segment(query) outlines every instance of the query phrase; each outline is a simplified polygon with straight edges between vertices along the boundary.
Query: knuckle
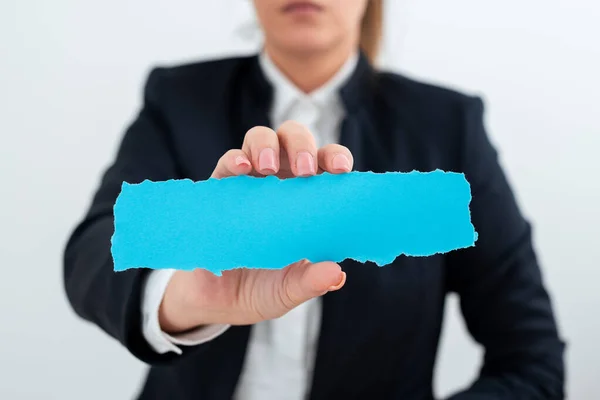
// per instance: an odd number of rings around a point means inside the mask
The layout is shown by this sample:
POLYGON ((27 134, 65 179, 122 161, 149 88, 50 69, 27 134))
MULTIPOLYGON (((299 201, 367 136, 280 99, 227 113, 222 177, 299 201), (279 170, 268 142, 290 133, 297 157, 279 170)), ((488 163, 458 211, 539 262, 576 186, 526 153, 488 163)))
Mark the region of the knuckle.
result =
POLYGON ((246 133, 246 138, 256 138, 269 137, 274 133, 270 128, 262 126, 256 126, 252 128, 246 133))
POLYGON ((308 128, 304 125, 297 121, 293 120, 288 120, 283 123, 278 130, 278 135, 294 137, 312 137, 312 134, 308 128))
POLYGON ((304 125, 297 121, 293 120, 285 120, 280 126, 278 130, 278 131, 282 131, 282 133, 288 133, 286 132, 292 133, 304 130, 306 128, 304 125))
POLYGON ((312 149, 316 151, 315 139, 311 131, 306 126, 296 121, 290 120, 283 123, 280 127, 277 132, 279 139, 284 146, 288 147, 312 149))
POLYGON ((265 128, 260 126, 256 126, 251 128, 247 131, 245 136, 246 138, 254 136, 260 133, 265 128))
POLYGON ((227 160, 225 161, 230 160, 239 155, 240 151, 236 149, 229 149, 220 159, 227 160))
POLYGON ((333 153, 337 154, 341 153, 346 155, 350 154, 350 152, 348 148, 342 145, 336 144, 331 144, 329 149, 328 150, 330 153, 335 154, 333 153))
POLYGON ((231 165, 232 161, 237 153, 233 150, 229 150, 220 158, 218 164, 219 164, 225 167, 231 165))
POLYGON ((334 156, 338 154, 342 154, 348 157, 349 161, 352 162, 353 160, 353 156, 351 152, 347 147, 340 145, 336 145, 336 147, 332 149, 331 153, 333 157, 334 156))
POLYGON ((332 154, 340 151, 340 146, 336 144, 327 144, 321 148, 321 151, 325 154, 332 154))
POLYGON ((286 271, 282 281, 283 284, 279 286, 279 290, 276 291, 278 297, 280 302, 286 309, 290 310, 299 304, 300 300, 293 293, 292 285, 294 284, 292 278, 293 274, 291 268, 289 268, 286 271))
POLYGON ((227 153, 226 153, 222 155, 217 162, 216 166, 215 167, 215 171, 221 171, 227 164, 227 153))
POLYGON ((278 291, 280 303, 286 308, 284 309, 290 310, 294 308, 297 304, 297 301, 295 301, 289 288, 289 287, 285 286, 278 291))
POLYGON ((266 127, 260 126, 256 126, 247 131, 244 140, 243 148, 251 147, 262 141, 266 141, 272 135, 273 131, 266 127))

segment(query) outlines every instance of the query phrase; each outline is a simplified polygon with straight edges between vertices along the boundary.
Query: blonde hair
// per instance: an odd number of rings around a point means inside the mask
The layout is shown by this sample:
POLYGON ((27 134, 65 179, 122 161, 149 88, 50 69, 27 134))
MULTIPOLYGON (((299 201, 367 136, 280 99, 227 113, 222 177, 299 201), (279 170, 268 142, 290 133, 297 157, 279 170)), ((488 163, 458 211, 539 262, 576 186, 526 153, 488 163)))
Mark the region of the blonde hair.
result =
POLYGON ((380 49, 383 32, 383 0, 369 0, 367 6, 361 25, 360 40, 360 46, 371 64, 375 64, 380 49))

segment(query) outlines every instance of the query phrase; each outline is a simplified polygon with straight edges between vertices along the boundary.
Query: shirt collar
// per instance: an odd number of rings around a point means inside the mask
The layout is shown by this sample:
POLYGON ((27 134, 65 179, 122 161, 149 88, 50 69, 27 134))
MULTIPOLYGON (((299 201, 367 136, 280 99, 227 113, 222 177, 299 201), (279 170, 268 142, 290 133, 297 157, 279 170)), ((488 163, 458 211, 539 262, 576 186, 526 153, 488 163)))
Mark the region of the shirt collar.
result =
POLYGON ((331 103, 339 100, 339 91, 355 70, 359 60, 359 52, 353 53, 336 74, 325 84, 309 94, 305 94, 290 81, 273 62, 266 52, 262 51, 259 56, 259 64, 267 80, 272 84, 274 91, 274 100, 271 111, 277 120, 287 112, 294 102, 300 99, 308 99, 313 103, 320 107, 326 107, 331 103))

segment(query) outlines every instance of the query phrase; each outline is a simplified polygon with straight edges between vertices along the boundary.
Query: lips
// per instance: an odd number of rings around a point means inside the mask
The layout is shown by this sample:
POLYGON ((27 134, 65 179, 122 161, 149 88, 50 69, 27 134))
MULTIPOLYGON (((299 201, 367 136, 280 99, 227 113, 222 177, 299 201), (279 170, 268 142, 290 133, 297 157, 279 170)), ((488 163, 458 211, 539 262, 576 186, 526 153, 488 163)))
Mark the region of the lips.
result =
POLYGON ((323 7, 313 2, 309 1, 292 1, 283 7, 283 11, 287 13, 291 13, 300 12, 302 13, 307 12, 315 12, 322 11, 323 7))

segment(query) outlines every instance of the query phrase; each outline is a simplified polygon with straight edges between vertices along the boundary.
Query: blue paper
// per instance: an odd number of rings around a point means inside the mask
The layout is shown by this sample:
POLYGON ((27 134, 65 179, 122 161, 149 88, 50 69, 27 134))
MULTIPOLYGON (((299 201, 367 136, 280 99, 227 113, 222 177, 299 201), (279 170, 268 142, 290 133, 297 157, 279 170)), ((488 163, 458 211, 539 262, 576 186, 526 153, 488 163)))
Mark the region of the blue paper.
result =
POLYGON ((299 260, 307 259, 313 262, 330 261, 338 262, 351 258, 361 262, 372 261, 381 266, 391 263, 398 255, 427 256, 473 246, 478 237, 470 218, 470 186, 463 174, 437 170, 432 172, 389 173, 355 172, 337 175, 325 173, 314 177, 281 180, 273 176, 262 178, 243 176, 195 182, 189 180, 147 181, 137 184, 124 183, 114 207, 115 231, 112 240, 112 252, 115 271, 144 267, 154 269, 171 268, 185 270, 204 268, 220 276, 221 271, 242 267, 252 268, 279 269, 299 260))

